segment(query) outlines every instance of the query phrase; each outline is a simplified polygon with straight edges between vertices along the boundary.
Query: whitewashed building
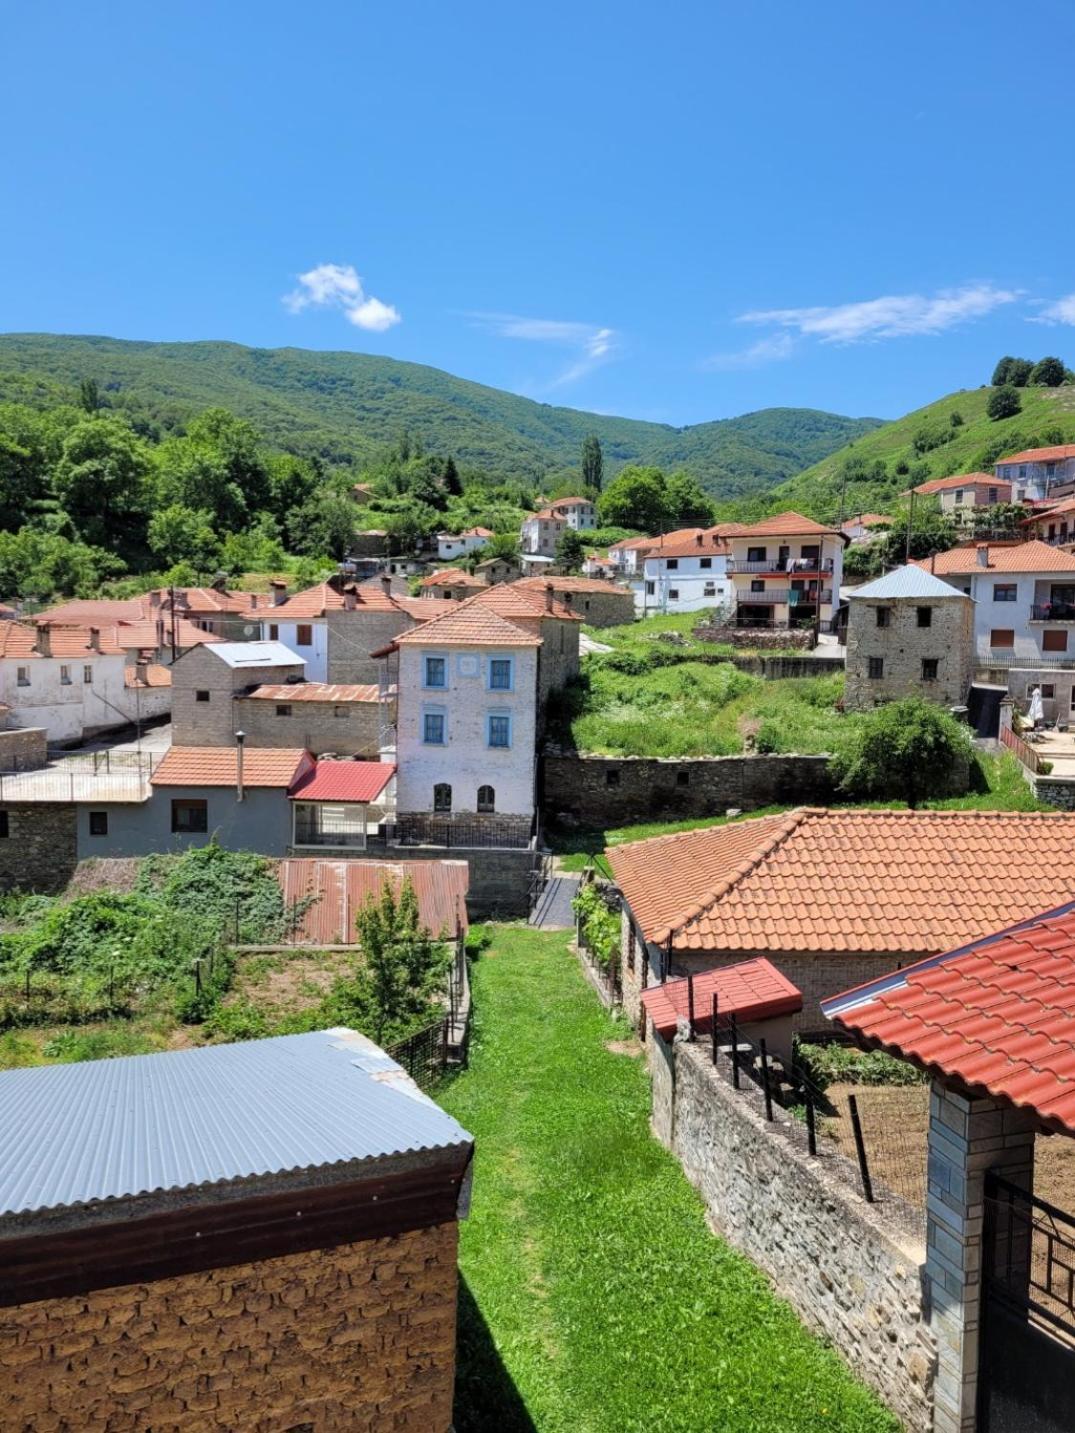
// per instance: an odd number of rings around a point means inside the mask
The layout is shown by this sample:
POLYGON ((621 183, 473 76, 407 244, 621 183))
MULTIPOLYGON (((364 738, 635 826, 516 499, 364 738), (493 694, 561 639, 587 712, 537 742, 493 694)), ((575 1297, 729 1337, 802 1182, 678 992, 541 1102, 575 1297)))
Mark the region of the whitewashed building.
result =
POLYGON ((637 612, 642 615, 730 608, 734 599, 733 586, 727 570, 728 547, 716 532, 698 532, 691 536, 662 542, 648 551, 643 558, 641 576, 631 583, 637 612))
POLYGON ((597 525, 597 513, 595 504, 588 498, 570 497, 553 501, 544 509, 525 519, 521 527, 521 544, 523 553, 554 556, 559 538, 565 530, 585 531, 595 529, 597 525))
POLYGON ((838 529, 827 526, 790 510, 751 524, 725 523, 715 529, 728 547, 727 570, 732 582, 735 609, 733 620, 737 626, 755 626, 779 630, 832 622, 839 602, 844 549, 849 539, 838 529))
POLYGON ((437 554, 439 560, 446 561, 469 555, 484 548, 493 536, 492 531, 479 525, 458 534, 437 533, 437 554))
POLYGON ((1075 444, 1063 444, 1020 451, 995 463, 995 477, 1008 481, 1012 486, 1015 501, 1030 500, 1046 500, 1053 496, 1065 496, 1075 488, 1075 444))

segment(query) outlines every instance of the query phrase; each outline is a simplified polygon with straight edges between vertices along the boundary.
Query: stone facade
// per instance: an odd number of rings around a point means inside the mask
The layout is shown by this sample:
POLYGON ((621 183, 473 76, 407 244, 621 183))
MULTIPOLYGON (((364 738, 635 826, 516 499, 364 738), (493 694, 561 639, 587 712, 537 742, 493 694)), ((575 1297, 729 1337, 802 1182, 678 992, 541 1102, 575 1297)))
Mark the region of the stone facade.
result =
POLYGON ((10 772, 34 770, 44 767, 47 761, 47 733, 44 727, 25 727, 9 730, 0 730, 0 772, 10 772))
POLYGON ((0 802, 0 812, 6 813, 7 835, 0 839, 0 890, 8 891, 16 889, 51 894, 61 891, 74 872, 78 859, 78 807, 69 803, 37 803, 21 805, 0 802))
POLYGON ((316 755, 332 753, 342 756, 356 756, 372 760, 378 760, 380 741, 380 702, 343 702, 258 698, 238 698, 234 705, 236 725, 245 733, 247 747, 306 748, 316 755))
POLYGON ((235 696, 263 683, 284 683, 291 675, 302 679, 305 664, 297 655, 293 666, 274 666, 233 668, 213 653, 212 646, 204 645, 190 649, 172 665, 172 741, 176 746, 233 746, 235 731, 239 729, 235 696), (199 693, 207 693, 207 699, 200 699, 199 693))
POLYGON ((770 805, 825 805, 831 800, 833 789, 826 756, 762 755, 677 759, 592 756, 551 751, 544 756, 542 808, 545 816, 595 828, 651 819, 675 820, 723 814, 730 806, 749 811, 770 805))
POLYGON ((929 1328, 920 1272, 925 1250, 858 1195, 853 1167, 822 1143, 818 1157, 809 1157, 801 1124, 779 1110, 776 1124, 766 1123, 758 1090, 748 1081, 739 1092, 711 1067, 707 1045, 678 1042, 651 1055, 654 1084, 654 1132, 679 1160, 688 1178, 699 1191, 715 1230, 760 1267, 810 1328, 833 1343, 852 1368, 895 1413, 908 1433, 931 1433, 936 1349, 929 1328))
POLYGON ((0 1427, 50 1433, 79 1429, 149 1430, 242 1428, 260 1433, 413 1430, 446 1433, 451 1424, 455 1350, 457 1226, 453 1222, 420 1231, 179 1277, 0 1309, 0 1427))
POLYGON ((754 627, 741 628, 732 626, 710 625, 697 628, 695 634, 702 641, 731 645, 736 647, 761 650, 770 649, 801 649, 808 652, 814 645, 814 635, 812 630, 770 630, 754 627))
POLYGON ((597 628, 626 625, 635 619, 635 601, 633 592, 627 588, 617 592, 605 592, 573 588, 569 577, 555 579, 556 597, 581 616, 586 623, 597 628))
POLYGON ((415 619, 403 610, 387 607, 371 609, 329 611, 326 615, 327 641, 327 682, 341 684, 365 684, 378 682, 382 668, 382 661, 369 654, 382 649, 403 633, 416 625, 415 619))
POLYGON ((882 703, 915 695, 947 707, 965 703, 974 672, 974 604, 968 597, 954 594, 950 597, 851 598, 847 634, 845 706, 847 710, 866 711, 882 703), (871 663, 879 675, 871 675, 871 663))

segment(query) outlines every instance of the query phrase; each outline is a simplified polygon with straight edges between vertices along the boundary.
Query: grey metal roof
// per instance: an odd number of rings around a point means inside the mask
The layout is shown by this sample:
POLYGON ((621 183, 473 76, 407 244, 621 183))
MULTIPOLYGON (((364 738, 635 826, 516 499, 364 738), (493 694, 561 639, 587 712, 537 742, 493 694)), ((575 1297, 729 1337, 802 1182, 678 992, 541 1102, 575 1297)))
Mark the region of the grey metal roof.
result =
POLYGON ((175 1190, 422 1151, 467 1147, 472 1138, 413 1084, 403 1070, 365 1036, 344 1028, 249 1042, 0 1073, 0 1216, 61 1208, 167 1190, 175 1190))
POLYGON ((905 565, 848 593, 849 598, 963 598, 966 594, 924 569, 914 565, 905 565))
POLYGON ((244 641, 240 642, 224 642, 209 644, 205 648, 231 668, 253 667, 291 666, 304 663, 304 659, 280 641, 244 641))

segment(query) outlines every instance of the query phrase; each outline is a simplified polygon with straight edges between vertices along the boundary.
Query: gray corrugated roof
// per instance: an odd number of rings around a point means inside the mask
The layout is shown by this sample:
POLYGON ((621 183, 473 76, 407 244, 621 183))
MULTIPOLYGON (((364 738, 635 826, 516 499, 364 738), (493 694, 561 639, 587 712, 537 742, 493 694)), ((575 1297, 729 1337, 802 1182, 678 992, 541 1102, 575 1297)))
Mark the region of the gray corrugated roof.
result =
POLYGON ((914 565, 905 565, 848 593, 849 598, 865 597, 870 598, 943 598, 964 597, 963 593, 926 570, 914 565))
POLYGON ((247 641, 243 642, 221 642, 209 645, 206 649, 230 667, 239 668, 246 666, 269 667, 302 664, 304 659, 280 641, 247 641))
POLYGON ((59 1208, 150 1193, 429 1150, 466 1147, 472 1138, 413 1084, 398 1065, 366 1037, 343 1028, 234 1044, 0 1073, 0 1215, 59 1208))

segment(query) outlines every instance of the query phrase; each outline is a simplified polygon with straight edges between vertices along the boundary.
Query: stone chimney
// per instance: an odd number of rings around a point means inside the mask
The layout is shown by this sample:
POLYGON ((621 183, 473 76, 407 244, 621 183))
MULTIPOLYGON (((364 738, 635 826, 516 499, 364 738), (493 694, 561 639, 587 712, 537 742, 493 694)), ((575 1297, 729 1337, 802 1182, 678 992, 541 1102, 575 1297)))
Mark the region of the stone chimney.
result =
POLYGON ((545 611, 552 614, 554 608, 555 595, 552 583, 546 583, 545 588, 545 611))
POLYGON ((136 680, 141 684, 148 685, 148 660, 143 656, 139 656, 135 664, 136 680))
POLYGON ((99 653, 101 649, 100 642, 100 629, 91 625, 89 629, 88 642, 89 649, 99 653))
POLYGON ((989 568, 989 545, 986 543, 981 543, 977 545, 976 551, 977 565, 982 568, 989 568))
POLYGON ((160 590, 154 589, 148 594, 149 606, 152 613, 158 611, 161 605, 162 597, 160 590))
POLYGON ((390 597, 392 593, 391 576, 387 573, 381 575, 381 584, 383 593, 386 597, 390 597))
POLYGON ((46 622, 37 624, 34 648, 38 655, 51 658, 52 654, 50 623, 46 622))
POLYGON ((702 547, 704 544, 704 534, 700 532, 696 535, 696 543, 698 547, 702 547))
POLYGON ((343 606, 345 611, 351 612, 356 610, 357 601, 356 594, 353 589, 348 589, 343 594, 343 606))
POLYGON ((287 586, 286 582, 278 580, 274 580, 270 582, 271 596, 271 600, 273 607, 278 606, 285 602, 287 598, 287 586))

